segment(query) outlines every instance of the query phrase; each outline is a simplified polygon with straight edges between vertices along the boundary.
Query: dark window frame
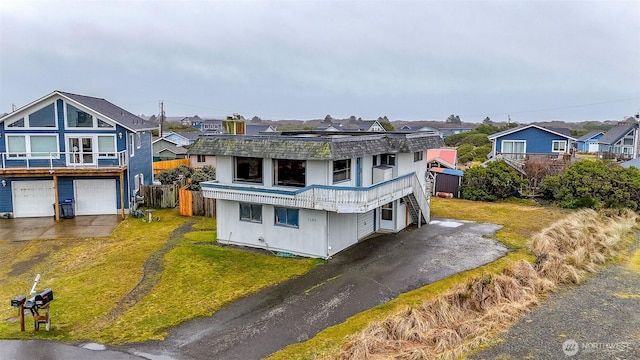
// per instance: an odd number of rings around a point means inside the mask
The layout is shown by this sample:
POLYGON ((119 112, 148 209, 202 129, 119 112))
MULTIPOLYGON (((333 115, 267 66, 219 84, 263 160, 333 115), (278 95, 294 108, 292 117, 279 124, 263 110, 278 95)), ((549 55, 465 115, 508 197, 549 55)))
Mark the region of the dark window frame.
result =
POLYGON ((424 158, 424 152, 422 151, 417 151, 419 152, 414 152, 414 162, 418 162, 423 160, 424 158))
POLYGON ((343 160, 337 160, 333 161, 333 183, 336 183, 351 180, 351 159, 345 159, 343 160))
POLYGON ((239 203, 239 217, 240 221, 255 223, 262 223, 262 204, 243 203, 239 203))
POLYGON ((274 186, 299 187, 306 187, 306 160, 273 159, 273 182, 274 186))
POLYGON ((248 183, 263 184, 264 182, 263 158, 247 157, 234 157, 234 168, 233 181, 236 182, 248 183))
POLYGON ((274 226, 282 226, 292 228, 299 228, 299 209, 283 207, 274 207, 274 226))

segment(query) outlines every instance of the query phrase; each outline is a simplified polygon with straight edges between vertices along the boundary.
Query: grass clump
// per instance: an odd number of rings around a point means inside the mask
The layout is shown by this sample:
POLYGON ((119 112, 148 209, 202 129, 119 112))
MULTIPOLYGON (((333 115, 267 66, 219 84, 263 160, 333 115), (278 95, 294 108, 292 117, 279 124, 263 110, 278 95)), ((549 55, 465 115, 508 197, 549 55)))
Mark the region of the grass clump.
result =
POLYGON ((545 294, 563 284, 580 282, 586 274, 594 271, 608 260, 617 256, 621 246, 636 223, 637 215, 629 210, 616 213, 600 213, 590 210, 584 210, 573 214, 544 230, 530 242, 532 251, 537 257, 534 265, 524 259, 513 263, 498 274, 483 274, 453 287, 442 294, 427 300, 422 305, 409 307, 379 322, 372 324, 351 339, 342 349, 338 359, 364 359, 385 358, 408 359, 441 357, 454 358, 483 343, 538 303, 545 294))

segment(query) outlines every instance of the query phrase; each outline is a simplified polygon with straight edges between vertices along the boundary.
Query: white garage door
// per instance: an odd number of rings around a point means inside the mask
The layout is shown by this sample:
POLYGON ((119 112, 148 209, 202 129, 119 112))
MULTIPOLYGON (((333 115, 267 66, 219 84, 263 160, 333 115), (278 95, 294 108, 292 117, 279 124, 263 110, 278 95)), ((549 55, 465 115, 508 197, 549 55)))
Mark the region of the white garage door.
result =
POLYGON ((589 143, 588 148, 588 152, 593 153, 597 153, 598 151, 599 144, 597 143, 589 143))
POLYGON ((53 216, 54 212, 53 205, 55 201, 54 185, 52 180, 40 180, 38 181, 12 181, 12 196, 14 217, 38 217, 53 216))
POLYGON ((76 206, 75 207, 76 215, 90 215, 117 214, 116 180, 112 179, 100 179, 96 180, 74 180, 74 189, 76 206))
POLYGON ((358 224, 357 229, 357 234, 359 240, 374 232, 375 231, 374 226, 374 209, 366 213, 357 214, 357 220, 358 224))

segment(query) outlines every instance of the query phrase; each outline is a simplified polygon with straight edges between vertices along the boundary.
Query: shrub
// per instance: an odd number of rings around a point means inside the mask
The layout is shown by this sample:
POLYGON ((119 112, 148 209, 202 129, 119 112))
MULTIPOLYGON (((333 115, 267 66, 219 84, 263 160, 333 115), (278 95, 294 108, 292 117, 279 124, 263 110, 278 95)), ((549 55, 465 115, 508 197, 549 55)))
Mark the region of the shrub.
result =
POLYGON ((486 167, 482 166, 473 167, 465 171, 462 181, 461 192, 461 197, 465 199, 479 201, 495 201, 503 199, 518 193, 521 187, 526 184, 526 181, 520 178, 515 170, 509 166, 502 160, 489 162, 486 167))
POLYGON ((640 210, 640 170, 633 168, 626 169, 610 161, 598 160, 584 160, 572 164, 564 173, 554 176, 548 176, 542 181, 541 188, 543 197, 562 207, 569 208, 628 208, 636 210, 640 210))

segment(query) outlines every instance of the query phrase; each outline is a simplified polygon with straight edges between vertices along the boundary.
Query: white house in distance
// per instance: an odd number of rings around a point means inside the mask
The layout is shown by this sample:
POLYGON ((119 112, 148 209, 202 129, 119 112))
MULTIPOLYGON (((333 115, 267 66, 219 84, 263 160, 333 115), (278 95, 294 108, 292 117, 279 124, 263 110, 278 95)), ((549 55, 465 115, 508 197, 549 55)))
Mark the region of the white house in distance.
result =
POLYGON ((200 183, 205 197, 217 199, 217 239, 220 243, 241 245, 312 257, 328 258, 376 232, 398 232, 413 223, 421 224, 430 221, 430 192, 424 155, 427 149, 443 147, 443 142, 438 135, 430 133, 290 132, 264 136, 233 136, 223 135, 199 139, 190 150, 205 155, 215 155, 217 160, 217 181, 200 183))

